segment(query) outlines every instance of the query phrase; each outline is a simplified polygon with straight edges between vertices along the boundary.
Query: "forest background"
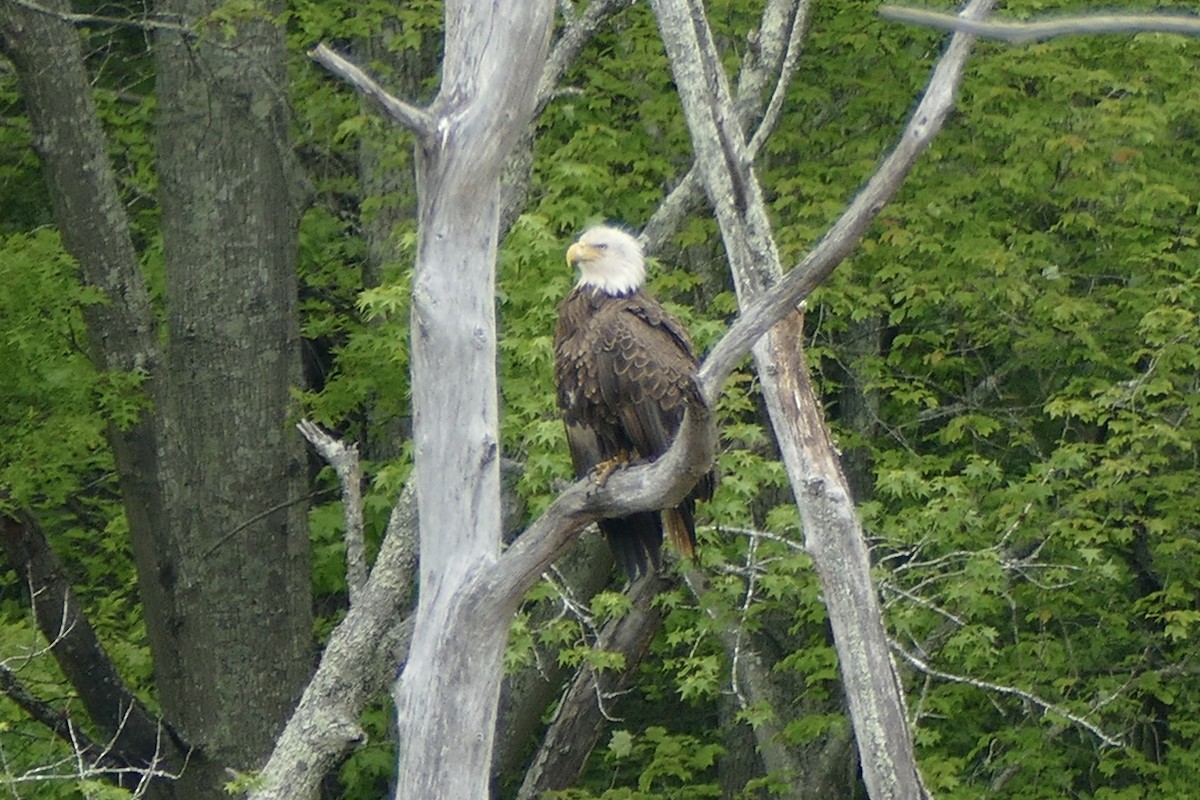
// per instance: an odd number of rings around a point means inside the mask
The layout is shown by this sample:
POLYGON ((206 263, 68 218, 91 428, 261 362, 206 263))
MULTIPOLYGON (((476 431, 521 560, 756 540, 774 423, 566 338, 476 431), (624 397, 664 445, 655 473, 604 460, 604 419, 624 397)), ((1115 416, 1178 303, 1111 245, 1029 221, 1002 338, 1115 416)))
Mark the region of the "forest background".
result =
MULTIPOLYGON (((803 341, 867 534, 925 784, 937 797, 1184 797, 1200 782, 1196 628, 1200 621, 1200 323, 1200 130, 1199 45, 1180 36, 1143 34, 976 46, 952 118, 857 250, 808 301, 803 341)), ((243 709, 260 739, 209 746, 207 784, 250 789, 262 755, 350 599, 338 480, 314 455, 304 460, 291 424, 306 416, 362 449, 366 545, 373 556, 411 470, 410 278, 417 240, 412 140, 305 55, 320 40, 351 53, 398 94, 417 102, 436 93, 444 9, 439 3, 294 3, 263 21, 260 5, 243 1, 205 8, 201 35, 232 42, 258 24, 287 34, 277 71, 247 77, 246 97, 263 90, 277 139, 261 142, 283 179, 255 200, 227 197, 231 217, 278 206, 267 241, 294 254, 293 274, 261 291, 292 295, 237 336, 271 336, 295 348, 296 361, 250 377, 275 397, 276 417, 230 420, 214 396, 236 392, 237 368, 199 349, 180 356, 162 408, 199 408, 185 487, 224 474, 217 496, 231 506, 180 564, 215 562, 195 580, 220 581, 231 602, 287 640, 261 647, 283 696, 243 709), (262 547, 252 524, 282 513, 291 538, 286 575, 238 571, 216 561, 235 540, 234 561, 262 547), (235 444, 243 426, 265 428, 291 462, 258 467, 235 444), (235 461, 283 494, 259 496, 229 465, 235 461)), ((494 783, 499 797, 530 791, 546 723, 577 668, 625 677, 627 689, 598 699, 606 712, 592 757, 562 797, 855 796, 863 791, 821 592, 798 534, 799 518, 751 367, 729 379, 717 407, 720 488, 702 515, 700 564, 663 580, 654 599, 630 600, 592 535, 527 596, 510 635, 494 783), (645 637, 619 653, 595 644, 646 606, 645 637)), ((122 682, 153 713, 179 703, 206 650, 237 650, 200 635, 168 657, 152 651, 146 584, 116 464, 152 404, 147 365, 107 361, 88 326, 114 304, 67 252, 59 202, 37 155, 20 50, 9 41, 0 69, 0 410, 0 509, 6 514, 4 578, 0 581, 0 764, 11 797, 116 797, 113 764, 100 757, 108 732, 39 631, 21 543, 41 533, 122 682), (176 665, 177 686, 163 683, 163 664, 176 665)), ((525 160, 508 171, 496 286, 506 522, 510 538, 549 504, 571 475, 551 378, 553 311, 573 280, 562 255, 586 225, 606 219, 640 229, 692 166, 691 143, 649 5, 612 3, 541 108, 525 160)), ((827 229, 897 138, 947 37, 878 18, 876 3, 813 3, 780 120, 755 159, 784 264, 795 263, 827 229)), ((204 132, 187 133, 184 95, 153 48, 140 4, 78 4, 78 39, 152 316, 172 348, 190 337, 171 298, 199 273, 173 278, 164 230, 186 166, 208 145, 204 132)), ((651 284, 707 352, 738 311, 716 221, 698 197, 654 244, 651 284)), ((327 797, 382 797, 394 779, 393 712, 382 693, 361 717, 367 736, 324 782, 327 797)), ((713 1, 707 12, 731 76, 755 61, 762 8, 713 1)), ((221 742, 220 724, 198 709, 170 735, 221 742)), ((227 300, 216 287, 185 310, 221 326, 227 300)), ((1015 19, 1048 11, 1045 2, 1011 2, 1002 11, 1015 19)), ((189 236, 227 245, 220 227, 189 236)))

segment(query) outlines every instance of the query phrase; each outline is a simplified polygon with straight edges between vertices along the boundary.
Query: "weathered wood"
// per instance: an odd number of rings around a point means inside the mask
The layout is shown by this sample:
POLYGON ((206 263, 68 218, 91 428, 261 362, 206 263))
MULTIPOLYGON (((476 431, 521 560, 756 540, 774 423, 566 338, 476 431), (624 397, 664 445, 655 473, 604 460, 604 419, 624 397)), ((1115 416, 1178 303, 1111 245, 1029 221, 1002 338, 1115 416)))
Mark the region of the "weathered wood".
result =
POLYGON ((442 87, 429 109, 435 131, 418 143, 419 235, 412 304, 412 348, 414 437, 420 531, 420 594, 409 660, 394 688, 401 741, 397 795, 402 798, 487 796, 504 647, 515 599, 492 597, 480 591, 479 575, 497 560, 501 538, 494 276, 501 168, 531 117, 553 22, 553 4, 545 0, 501 8, 489 2, 447 2, 442 87))
POLYGON ((962 16, 894 5, 884 5, 879 8, 879 14, 886 19, 932 27, 946 31, 967 33, 983 38, 995 39, 1020 44, 1073 35, 1104 34, 1127 34, 1139 32, 1157 32, 1196 36, 1200 36, 1200 20, 1193 15, 1175 14, 1094 14, 1059 16, 1053 19, 1016 21, 991 20, 985 21, 962 16))
MULTIPOLYGON (((691 133, 700 175, 720 225, 743 315, 709 356, 700 374, 711 401, 745 343, 759 340, 752 349, 764 395, 800 512, 808 549, 816 564, 832 625, 867 788, 873 799, 927 797, 917 768, 901 690, 890 656, 878 600, 871 581, 869 558, 852 500, 808 379, 802 352, 802 316, 792 310, 797 301, 828 275, 852 249, 872 219, 894 193, 953 105, 954 93, 971 41, 959 36, 942 59, 926 93, 895 152, 809 257, 784 278, 743 131, 737 125, 729 88, 700 0, 652 0, 691 133)), ((991 0, 975 0, 967 14, 985 14, 991 0)))

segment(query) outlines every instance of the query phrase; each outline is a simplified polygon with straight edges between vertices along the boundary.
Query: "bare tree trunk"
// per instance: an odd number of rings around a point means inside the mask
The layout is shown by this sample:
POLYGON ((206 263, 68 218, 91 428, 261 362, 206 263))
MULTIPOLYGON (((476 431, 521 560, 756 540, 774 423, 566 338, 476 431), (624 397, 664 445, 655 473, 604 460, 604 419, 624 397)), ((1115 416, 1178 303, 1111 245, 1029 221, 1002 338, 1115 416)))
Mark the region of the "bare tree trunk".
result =
POLYGON ((501 535, 497 393, 495 354, 494 278, 501 167, 533 112, 536 88, 549 43, 554 6, 545 0, 502 9, 485 2, 447 2, 443 85, 428 114, 432 125, 421 134, 418 170, 420 235, 413 287, 412 348, 415 457, 420 528, 420 597, 408 663, 395 687, 400 733, 399 798, 487 797, 503 654, 512 607, 470 590, 469 583, 498 558, 501 535))

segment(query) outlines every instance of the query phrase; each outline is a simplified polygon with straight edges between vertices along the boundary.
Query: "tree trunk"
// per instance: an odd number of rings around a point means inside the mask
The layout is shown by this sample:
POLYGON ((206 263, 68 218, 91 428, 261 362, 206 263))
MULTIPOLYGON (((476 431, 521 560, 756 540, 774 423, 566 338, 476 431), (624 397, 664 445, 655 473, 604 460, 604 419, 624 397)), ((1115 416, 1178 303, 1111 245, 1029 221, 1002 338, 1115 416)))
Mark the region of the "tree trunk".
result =
MULTIPOLYGON (((171 558, 158 578, 167 588, 170 603, 146 610, 162 708, 190 742, 202 750, 180 781, 185 796, 210 797, 230 778, 227 769, 250 770, 260 765, 311 671, 311 610, 302 443, 289 419, 291 391, 301 383, 295 264, 297 214, 290 183, 284 35, 270 20, 245 18, 229 36, 211 30, 194 39, 160 29, 155 47, 160 115, 158 153, 166 273, 168 340, 163 476, 170 530, 152 532, 171 558)), ((218 2, 174 2, 159 9, 192 21, 220 7, 218 2)))
MULTIPOLYGON (((864 780, 872 799, 927 797, 915 760, 902 692, 890 657, 879 602, 870 577, 869 558, 852 500, 809 381, 802 353, 803 331, 801 314, 791 313, 781 319, 753 349, 757 371, 801 516, 806 542, 818 571, 826 601, 862 763, 864 780)), ((737 126, 727 80, 700 0, 652 0, 689 126, 703 182, 718 219, 743 311, 771 293, 783 272, 742 129, 737 126)), ((831 233, 825 275, 857 240, 850 222, 862 229, 900 184, 917 155, 945 118, 971 40, 959 38, 937 73, 904 141, 831 233), (858 212, 861 203, 868 201, 873 211, 858 212)), ((824 276, 797 266, 795 279, 815 282, 824 276)), ((988 0, 976 1, 971 11, 986 13, 988 0)))
MULTIPOLYGON (((99 368, 141 373, 152 409, 128 429, 110 431, 129 522, 161 705, 168 719, 193 747, 183 778, 174 788, 177 797, 212 797, 229 778, 226 767, 251 770, 265 753, 310 669, 311 625, 301 450, 287 418, 290 388, 298 384, 299 357, 294 266, 296 215, 288 184, 283 32, 269 22, 244 20, 229 40, 158 30, 157 59, 161 116, 159 162, 167 275, 169 340, 162 357, 155 321, 91 96, 77 32, 65 18, 67 4, 54 0, 38 10, 6 2, 0 8, 3 45, 18 68, 65 246, 79 260, 85 279, 110 298, 85 310, 93 359, 99 368)), ((182 3, 161 10, 192 21, 217 7, 182 3)))
POLYGON ((430 110, 432 129, 422 132, 418 170, 420 234, 412 304, 412 353, 415 453, 420 533, 420 596, 408 663, 395 687, 400 737, 398 797, 487 797, 504 647, 513 608, 471 590, 471 584, 499 555, 501 527, 494 295, 500 173, 504 160, 532 115, 537 81, 547 52, 554 6, 545 0, 502 10, 489 3, 460 1, 446 4, 446 38, 442 87, 430 110))

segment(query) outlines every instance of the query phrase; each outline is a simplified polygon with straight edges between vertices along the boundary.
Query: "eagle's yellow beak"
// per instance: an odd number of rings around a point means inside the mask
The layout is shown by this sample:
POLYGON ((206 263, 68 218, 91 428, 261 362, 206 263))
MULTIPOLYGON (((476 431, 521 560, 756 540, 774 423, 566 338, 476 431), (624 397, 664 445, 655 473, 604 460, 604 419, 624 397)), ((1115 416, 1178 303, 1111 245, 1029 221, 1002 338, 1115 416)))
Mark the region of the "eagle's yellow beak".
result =
POLYGON ((597 257, 597 252, 595 248, 580 242, 575 242, 567 249, 566 258, 568 264, 574 266, 577 262, 592 260, 597 257))

